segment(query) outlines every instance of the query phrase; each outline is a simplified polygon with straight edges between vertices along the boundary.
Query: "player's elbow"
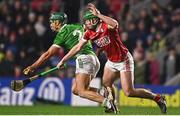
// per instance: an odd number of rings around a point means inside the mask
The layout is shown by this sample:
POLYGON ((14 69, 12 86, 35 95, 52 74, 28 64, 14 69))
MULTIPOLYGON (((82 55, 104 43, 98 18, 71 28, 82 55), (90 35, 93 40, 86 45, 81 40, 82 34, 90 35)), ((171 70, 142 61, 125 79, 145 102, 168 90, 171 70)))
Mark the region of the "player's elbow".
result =
POLYGON ((113 20, 109 23, 108 28, 110 29, 114 29, 118 28, 118 22, 116 20, 112 19, 113 20))
POLYGON ((118 22, 117 21, 113 19, 113 23, 112 26, 113 28, 117 28, 118 26, 118 22))

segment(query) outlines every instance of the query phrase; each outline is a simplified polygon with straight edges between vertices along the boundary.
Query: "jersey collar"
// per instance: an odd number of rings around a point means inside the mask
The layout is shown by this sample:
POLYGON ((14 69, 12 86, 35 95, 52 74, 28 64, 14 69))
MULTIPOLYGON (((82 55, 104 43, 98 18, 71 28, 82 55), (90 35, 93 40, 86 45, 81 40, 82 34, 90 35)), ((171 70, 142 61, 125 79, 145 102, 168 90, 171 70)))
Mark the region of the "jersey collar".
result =
POLYGON ((102 24, 103 23, 100 23, 97 30, 95 31, 98 32, 99 32, 101 28, 102 24))
POLYGON ((59 31, 60 32, 67 24, 64 24, 59 31))

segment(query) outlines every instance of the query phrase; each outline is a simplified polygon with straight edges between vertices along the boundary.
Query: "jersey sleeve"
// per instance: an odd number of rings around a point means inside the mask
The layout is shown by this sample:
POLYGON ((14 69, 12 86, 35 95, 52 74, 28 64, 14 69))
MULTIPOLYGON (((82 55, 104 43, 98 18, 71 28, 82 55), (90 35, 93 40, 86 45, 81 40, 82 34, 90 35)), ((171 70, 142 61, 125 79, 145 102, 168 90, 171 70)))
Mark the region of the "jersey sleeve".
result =
POLYGON ((84 34, 84 36, 82 38, 83 41, 88 41, 89 39, 89 32, 87 30, 84 34))
POLYGON ((55 38, 53 44, 60 46, 61 46, 65 43, 65 39, 67 35, 67 31, 65 30, 59 32, 58 33, 55 38))

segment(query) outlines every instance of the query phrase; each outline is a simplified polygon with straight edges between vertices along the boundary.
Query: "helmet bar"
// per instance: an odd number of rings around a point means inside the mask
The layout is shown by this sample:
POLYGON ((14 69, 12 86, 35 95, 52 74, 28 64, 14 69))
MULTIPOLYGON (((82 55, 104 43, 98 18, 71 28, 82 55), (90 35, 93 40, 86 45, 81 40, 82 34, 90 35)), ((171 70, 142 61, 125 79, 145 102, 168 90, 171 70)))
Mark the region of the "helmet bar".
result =
POLYGON ((65 13, 59 12, 54 12, 56 13, 52 13, 49 19, 53 21, 55 20, 59 20, 62 24, 65 24, 67 21, 67 15, 65 13))

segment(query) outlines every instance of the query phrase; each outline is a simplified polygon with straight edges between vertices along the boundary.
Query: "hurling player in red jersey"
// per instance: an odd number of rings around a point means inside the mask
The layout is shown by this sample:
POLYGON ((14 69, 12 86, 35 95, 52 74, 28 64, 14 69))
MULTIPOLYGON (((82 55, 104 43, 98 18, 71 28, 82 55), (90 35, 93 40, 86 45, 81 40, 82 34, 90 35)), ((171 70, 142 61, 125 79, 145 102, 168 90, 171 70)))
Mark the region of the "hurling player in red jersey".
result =
POLYGON ((160 108, 162 113, 166 113, 167 108, 166 107, 166 101, 164 97, 159 94, 157 94, 153 93, 148 90, 141 88, 134 88, 134 62, 132 57, 128 50, 123 44, 120 39, 120 36, 118 32, 118 22, 115 20, 111 18, 100 13, 94 5, 90 3, 91 4, 88 4, 89 11, 86 12, 83 18, 84 18, 84 23, 87 31, 84 34, 84 36, 74 48, 72 48, 70 52, 58 63, 57 67, 61 67, 66 61, 80 51, 81 49, 87 42, 89 40, 93 42, 100 48, 104 51, 106 52, 108 59, 104 68, 103 81, 103 85, 106 87, 109 94, 108 97, 111 97, 113 100, 115 95, 114 96, 113 84, 117 76, 117 74, 120 75, 120 79, 121 85, 125 95, 129 97, 135 97, 149 99, 153 100, 157 103, 160 108))

